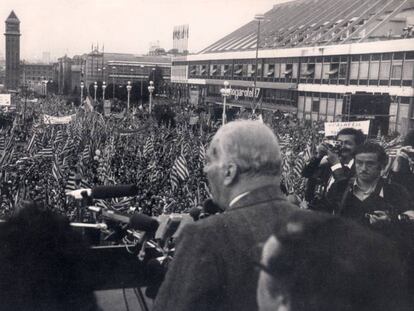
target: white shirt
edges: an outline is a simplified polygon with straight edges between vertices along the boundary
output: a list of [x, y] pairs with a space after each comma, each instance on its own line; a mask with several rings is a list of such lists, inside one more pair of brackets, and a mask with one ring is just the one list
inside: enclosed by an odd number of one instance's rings
[[233, 205], [240, 200], [240, 199], [248, 194], [249, 194], [249, 192], [245, 192], [240, 194], [239, 195], [232, 199], [230, 203], [229, 202], [229, 207], [233, 207], [231, 206]]

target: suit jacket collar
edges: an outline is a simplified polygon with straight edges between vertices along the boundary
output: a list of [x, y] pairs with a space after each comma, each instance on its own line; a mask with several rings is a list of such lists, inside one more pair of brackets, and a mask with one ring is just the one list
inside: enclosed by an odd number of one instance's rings
[[258, 204], [270, 201], [277, 200], [285, 200], [285, 199], [280, 190], [278, 185], [268, 185], [270, 186], [265, 186], [251, 191], [246, 195], [241, 198], [230, 207], [227, 208], [227, 211], [231, 211], [236, 209]]

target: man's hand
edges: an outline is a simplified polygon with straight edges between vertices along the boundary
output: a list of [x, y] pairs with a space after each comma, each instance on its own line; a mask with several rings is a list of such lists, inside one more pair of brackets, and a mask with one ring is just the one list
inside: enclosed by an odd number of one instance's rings
[[67, 196], [71, 196], [76, 199], [82, 199], [82, 195], [81, 193], [85, 191], [86, 192], [88, 196], [90, 196], [92, 192], [92, 189], [88, 188], [82, 188], [84, 189], [80, 189], [67, 192], [66, 193]]
[[340, 160], [338, 154], [335, 153], [329, 150], [327, 150], [327, 158], [330, 165], [331, 166], [335, 165], [340, 163]]
[[367, 217], [369, 217], [369, 221], [371, 225], [374, 225], [388, 223], [392, 220], [391, 219], [386, 211], [374, 211], [373, 213], [369, 214], [367, 214]]

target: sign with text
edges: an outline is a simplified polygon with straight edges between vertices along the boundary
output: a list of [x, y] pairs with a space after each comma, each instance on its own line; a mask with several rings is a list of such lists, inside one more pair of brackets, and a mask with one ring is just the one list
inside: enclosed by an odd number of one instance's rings
[[59, 117], [52, 116], [44, 114], [44, 116], [43, 120], [45, 124], [51, 124], [49, 125], [60, 124], [66, 124], [70, 123], [75, 116], [75, 114], [67, 116]]
[[0, 94], [0, 106], [10, 106], [11, 104], [11, 94]]
[[231, 88], [230, 91], [230, 95], [235, 97], [234, 98], [236, 101], [239, 97], [252, 98], [258, 98], [260, 93], [260, 88], [255, 88], [257, 89], [252, 88], [242, 89]]
[[361, 121], [339, 122], [325, 122], [324, 126], [325, 130], [325, 136], [336, 136], [339, 131], [344, 128], [353, 128], [361, 130], [365, 135], [368, 135], [369, 131], [370, 124], [370, 120], [366, 120], [368, 121]]

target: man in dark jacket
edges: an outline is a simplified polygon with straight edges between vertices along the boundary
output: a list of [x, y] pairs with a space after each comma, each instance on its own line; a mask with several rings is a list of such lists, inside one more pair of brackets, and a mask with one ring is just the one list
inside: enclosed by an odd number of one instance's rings
[[362, 224], [377, 226], [381, 226], [397, 220], [398, 215], [410, 209], [410, 200], [407, 191], [400, 185], [393, 183], [389, 183], [381, 178], [381, 172], [384, 168], [387, 162], [387, 156], [383, 147], [375, 143], [366, 143], [356, 148], [355, 161], [356, 174], [355, 178], [344, 178], [335, 182], [327, 194], [327, 201], [333, 213], [342, 216], [350, 218]]
[[175, 256], [155, 302], [154, 311], [179, 310], [183, 311], [222, 310], [258, 310], [255, 296], [258, 274], [253, 265], [259, 260], [258, 244], [263, 243], [271, 233], [276, 222], [283, 224], [289, 215], [298, 209], [286, 201], [279, 188], [279, 180], [281, 160], [279, 147], [276, 137], [268, 127], [258, 121], [236, 121], [223, 126], [215, 135], [207, 152], [205, 168], [214, 202], [226, 211], [222, 214], [215, 215], [184, 227], [177, 245]]
[[302, 176], [308, 179], [305, 197], [312, 209], [317, 209], [319, 200], [324, 198], [327, 192], [336, 180], [339, 180], [353, 176], [355, 172], [354, 161], [353, 157], [354, 157], [355, 148], [364, 142], [365, 137], [361, 130], [357, 130], [353, 128], [344, 128], [338, 132], [336, 139], [339, 144], [340, 142], [339, 148], [329, 148], [332, 147], [325, 143], [321, 144], [317, 149], [317, 153], [304, 168], [302, 172]]

